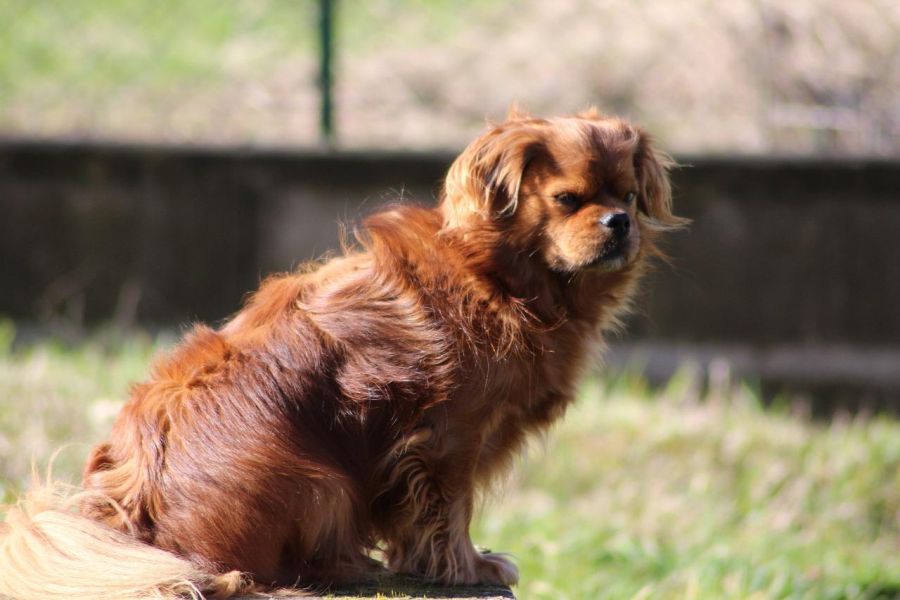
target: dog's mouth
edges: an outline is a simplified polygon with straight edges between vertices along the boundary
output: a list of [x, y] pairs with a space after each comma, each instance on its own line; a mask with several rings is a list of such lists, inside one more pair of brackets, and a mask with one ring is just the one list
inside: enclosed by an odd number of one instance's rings
[[627, 265], [633, 256], [631, 239], [627, 238], [623, 239], [614, 237], [605, 242], [601, 248], [597, 256], [587, 267], [590, 268], [597, 268], [606, 271], [615, 271]]

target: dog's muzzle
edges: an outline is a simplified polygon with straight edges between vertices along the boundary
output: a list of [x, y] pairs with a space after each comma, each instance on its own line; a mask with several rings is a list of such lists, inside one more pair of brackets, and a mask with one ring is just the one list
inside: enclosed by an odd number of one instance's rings
[[631, 219], [625, 211], [614, 211], [605, 214], [599, 219], [599, 223], [610, 230], [606, 240], [593, 264], [620, 264], [626, 257], [631, 226]]

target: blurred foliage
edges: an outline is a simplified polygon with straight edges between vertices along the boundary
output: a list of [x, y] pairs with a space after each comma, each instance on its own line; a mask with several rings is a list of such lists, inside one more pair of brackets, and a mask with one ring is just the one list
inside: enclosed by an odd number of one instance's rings
[[[485, 117], [499, 119], [514, 100], [541, 114], [570, 113], [592, 104], [643, 122], [671, 150], [682, 152], [899, 154], [900, 143], [900, 7], [894, 0], [838, 2], [831, 0], [735, 0], [727, 3], [708, 0], [565, 0], [506, 3], [495, 0], [337, 0], [337, 138], [344, 147], [459, 147], [482, 129]], [[0, 0], [0, 135], [86, 137], [177, 142], [309, 145], [317, 142], [317, 2], [288, 0], [159, 2], [152, 0]]]
[[[837, 416], [828, 423], [793, 414], [790, 402], [763, 409], [757, 392], [743, 384], [685, 369], [662, 389], [653, 389], [642, 378], [626, 372], [585, 381], [577, 403], [563, 422], [533, 447], [508, 481], [487, 496], [473, 535], [479, 545], [513, 554], [523, 573], [518, 597], [530, 599], [637, 598], [896, 598], [900, 592], [900, 422], [889, 416]], [[151, 356], [172, 344], [172, 337], [136, 333], [124, 336], [108, 330], [76, 345], [46, 340], [11, 348], [12, 324], [0, 325], [0, 493], [8, 502], [27, 485], [32, 461], [42, 470], [53, 451], [64, 446], [54, 465], [54, 476], [75, 482], [90, 444], [102, 439], [127, 392], [127, 383], [144, 378]]]

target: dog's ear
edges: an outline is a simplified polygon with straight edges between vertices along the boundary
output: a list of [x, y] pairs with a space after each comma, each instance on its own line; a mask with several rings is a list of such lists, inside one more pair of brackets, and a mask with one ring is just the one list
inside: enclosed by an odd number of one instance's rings
[[642, 130], [637, 130], [638, 139], [634, 157], [635, 169], [639, 184], [639, 211], [649, 218], [649, 223], [660, 229], [672, 229], [686, 225], [689, 221], [683, 218], [675, 216], [672, 212], [672, 195], [669, 172], [676, 164], [667, 154], [654, 148], [652, 138]]
[[597, 121], [604, 119], [605, 117], [602, 113], [597, 107], [593, 106], [589, 106], [589, 107], [579, 112], [576, 116], [583, 119]]
[[532, 117], [528, 110], [522, 106], [517, 102], [512, 102], [509, 106], [506, 114], [505, 121], [525, 120], [532, 118]]
[[529, 163], [543, 149], [543, 138], [541, 129], [538, 122], [511, 120], [499, 125], [470, 144], [451, 166], [446, 177], [440, 206], [444, 216], [445, 225], [449, 227], [459, 227], [476, 220], [498, 219], [512, 214], [516, 211], [523, 174]]

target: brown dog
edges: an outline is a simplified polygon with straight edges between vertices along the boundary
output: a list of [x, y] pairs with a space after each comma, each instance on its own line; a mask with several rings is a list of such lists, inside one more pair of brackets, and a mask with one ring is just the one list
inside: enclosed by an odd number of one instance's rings
[[235, 317], [218, 331], [200, 326], [154, 368], [149, 382], [135, 386], [107, 441], [94, 448], [84, 472], [85, 493], [62, 501], [44, 487], [9, 513], [0, 550], [0, 592], [23, 598], [132, 598], [200, 591], [225, 596], [249, 586], [346, 583], [381, 567], [369, 554], [382, 548], [390, 571], [419, 574], [444, 583], [516, 583], [517, 568], [504, 556], [476, 551], [468, 532], [476, 493], [508, 466], [528, 433], [542, 430], [564, 413], [591, 342], [624, 311], [658, 233], [682, 222], [671, 214], [667, 163], [640, 129], [590, 111], [575, 117], [544, 120], [515, 114], [473, 142], [452, 165], [437, 209], [398, 205], [368, 217], [358, 238], [360, 248], [315, 268], [268, 279]]

